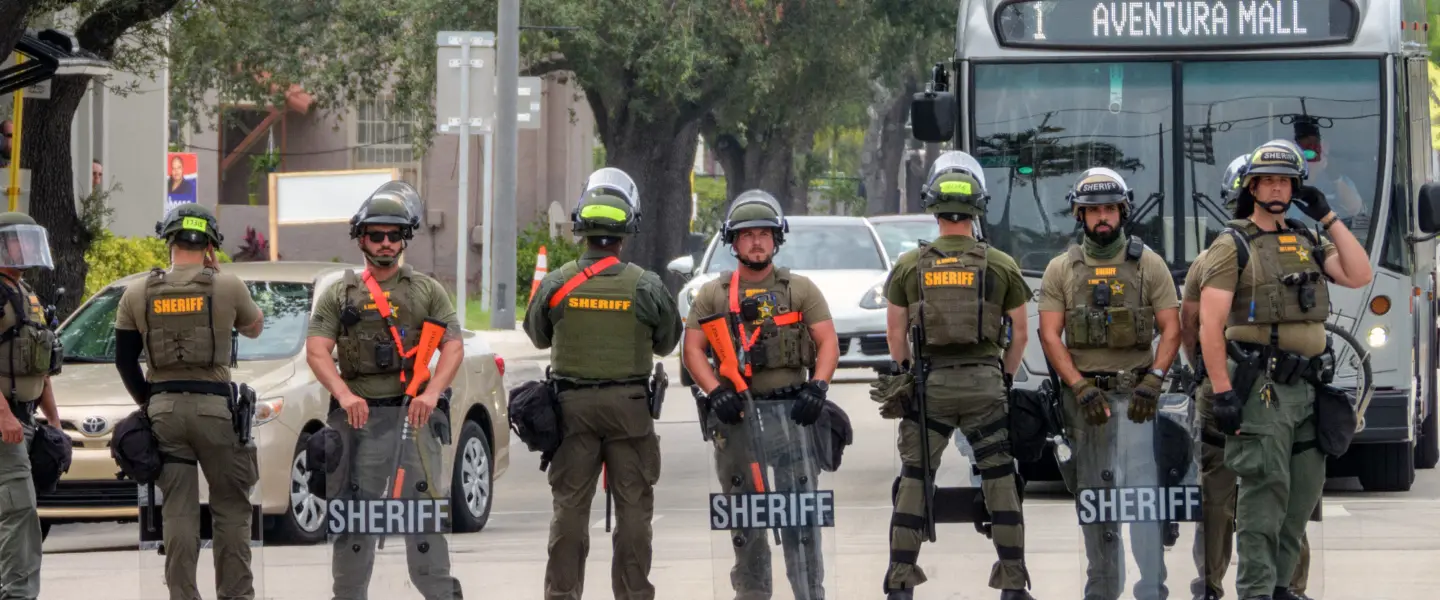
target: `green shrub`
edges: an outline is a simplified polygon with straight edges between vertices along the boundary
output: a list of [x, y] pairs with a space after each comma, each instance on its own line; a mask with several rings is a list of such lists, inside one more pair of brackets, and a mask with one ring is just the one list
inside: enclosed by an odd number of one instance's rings
[[560, 237], [550, 237], [549, 232], [548, 219], [543, 218], [520, 232], [517, 241], [516, 291], [516, 305], [521, 306], [528, 304], [535, 269], [538, 250], [542, 246], [546, 247], [547, 257], [547, 269], [552, 271], [564, 264], [577, 259], [583, 251], [583, 246], [576, 242], [573, 237], [563, 232]]
[[[158, 237], [123, 238], [114, 236], [107, 231], [93, 241], [85, 256], [88, 267], [85, 288], [85, 298], [89, 297], [117, 279], [157, 267], [165, 268], [169, 263], [169, 252], [166, 243]], [[232, 260], [225, 252], [219, 251], [216, 256], [221, 263], [228, 263]]]

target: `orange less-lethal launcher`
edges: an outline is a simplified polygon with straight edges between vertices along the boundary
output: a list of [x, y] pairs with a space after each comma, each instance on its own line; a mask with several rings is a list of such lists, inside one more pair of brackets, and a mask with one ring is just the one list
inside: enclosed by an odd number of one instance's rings
[[[751, 477], [756, 492], [763, 493], [771, 491], [767, 477], [763, 435], [763, 423], [754, 403], [753, 397], [742, 373], [747, 359], [742, 350], [738, 350], [730, 331], [737, 330], [734, 313], [719, 313], [698, 320], [706, 337], [715, 360], [718, 374], [730, 383], [744, 398], [744, 414], [753, 419], [747, 426], [750, 433], [752, 450]], [[780, 544], [779, 531], [774, 529], [775, 544]]]
[[[406, 476], [403, 460], [404, 442], [409, 439], [411, 425], [408, 418], [408, 407], [412, 399], [421, 393], [421, 388], [433, 377], [428, 365], [441, 344], [448, 325], [436, 319], [426, 318], [423, 323], [418, 343], [413, 349], [413, 366], [400, 410], [403, 420], [401, 435], [397, 437], [394, 464], [391, 479], [385, 486], [385, 497], [391, 499], [400, 499]], [[384, 547], [384, 537], [379, 542], [380, 549]], [[402, 380], [406, 379], [402, 369]]]

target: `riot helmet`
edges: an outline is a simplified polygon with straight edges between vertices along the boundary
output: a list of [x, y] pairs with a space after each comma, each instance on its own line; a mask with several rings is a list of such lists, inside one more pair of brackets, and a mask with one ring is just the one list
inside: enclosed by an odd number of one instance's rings
[[784, 234], [788, 232], [788, 223], [778, 202], [771, 194], [762, 190], [755, 189], [743, 192], [733, 201], [722, 226], [722, 240], [728, 244], [733, 244], [740, 230], [752, 228], [768, 228], [772, 230], [777, 250], [784, 240]]
[[1248, 164], [1241, 172], [1241, 187], [1248, 187], [1254, 178], [1261, 175], [1278, 175], [1294, 179], [1294, 187], [1297, 191], [1302, 182], [1308, 178], [1308, 167], [1302, 150], [1295, 142], [1284, 139], [1275, 139], [1259, 146], [1249, 156]]
[[[401, 246], [394, 256], [376, 255], [364, 249], [363, 240], [360, 245], [367, 261], [378, 267], [388, 267], [394, 264], [403, 252], [409, 240], [413, 239], [414, 231], [419, 225], [418, 213], [420, 198], [414, 187], [404, 181], [391, 181], [383, 184], [363, 202], [356, 214], [350, 219], [350, 235], [352, 239], [359, 239], [367, 233], [366, 228], [370, 226], [394, 226], [398, 228]], [[385, 237], [370, 240], [374, 243], [381, 243]]]
[[163, 220], [156, 224], [156, 234], [170, 244], [178, 242], [199, 247], [208, 245], [218, 248], [224, 239], [218, 228], [218, 221], [211, 210], [197, 203], [185, 203], [170, 209]]
[[53, 261], [48, 240], [47, 230], [28, 215], [18, 212], [0, 213], [0, 268], [26, 269], [35, 267], [53, 269]]
[[973, 217], [983, 216], [989, 200], [983, 169], [970, 154], [960, 151], [948, 151], [940, 155], [930, 169], [923, 191], [922, 201], [926, 212], [943, 216], [962, 215]]
[[1081, 208], [1088, 206], [1100, 206], [1114, 204], [1121, 205], [1122, 220], [1128, 216], [1133, 198], [1133, 191], [1119, 174], [1108, 168], [1099, 167], [1088, 169], [1082, 173], [1066, 196], [1076, 220], [1083, 220]]
[[1241, 175], [1249, 159], [1249, 153], [1236, 157], [1227, 167], [1222, 178], [1222, 186], [1220, 197], [1226, 209], [1233, 212], [1241, 188], [1240, 181]]
[[596, 171], [587, 178], [577, 205], [571, 215], [574, 234], [584, 237], [601, 237], [601, 245], [609, 245], [612, 240], [638, 233], [641, 218], [640, 199], [636, 185], [626, 173], [618, 168], [608, 167]]

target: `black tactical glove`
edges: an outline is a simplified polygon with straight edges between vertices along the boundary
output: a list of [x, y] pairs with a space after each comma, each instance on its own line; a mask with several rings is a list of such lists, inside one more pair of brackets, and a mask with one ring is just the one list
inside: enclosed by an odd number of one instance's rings
[[709, 394], [711, 409], [719, 421], [730, 426], [740, 423], [742, 419], [743, 401], [741, 397], [737, 392], [722, 385]]
[[1108, 400], [1104, 392], [1091, 384], [1088, 380], [1083, 378], [1070, 387], [1075, 397], [1080, 411], [1089, 425], [1096, 426], [1104, 425], [1110, 418]]
[[1243, 406], [1241, 399], [1235, 391], [1231, 390], [1210, 396], [1212, 418], [1218, 430], [1225, 435], [1236, 435], [1242, 423], [1241, 413]]
[[1152, 373], [1146, 375], [1138, 385], [1133, 389], [1128, 414], [1129, 418], [1136, 423], [1144, 423], [1154, 418], [1157, 411], [1158, 400], [1163, 382], [1161, 378]]
[[793, 421], [800, 425], [805, 426], [813, 425], [819, 418], [823, 410], [828, 384], [822, 385], [816, 381], [809, 381], [802, 385], [796, 396], [790, 416]]
[[1332, 212], [1324, 193], [1314, 187], [1302, 185], [1291, 200], [1303, 213], [1318, 222]]

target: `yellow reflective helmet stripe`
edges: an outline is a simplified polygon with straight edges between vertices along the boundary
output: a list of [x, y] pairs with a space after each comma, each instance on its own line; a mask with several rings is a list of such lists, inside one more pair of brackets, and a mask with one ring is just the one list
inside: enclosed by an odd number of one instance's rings
[[598, 204], [591, 204], [582, 208], [580, 212], [580, 217], [584, 219], [603, 218], [619, 222], [623, 222], [627, 220], [627, 215], [625, 211], [619, 208]]
[[208, 225], [206, 219], [199, 217], [183, 217], [181, 223], [181, 228], [187, 230], [192, 230], [204, 233], [208, 232]]
[[942, 195], [956, 194], [961, 195], [969, 195], [973, 193], [971, 183], [967, 181], [946, 181], [940, 183], [939, 190]]

